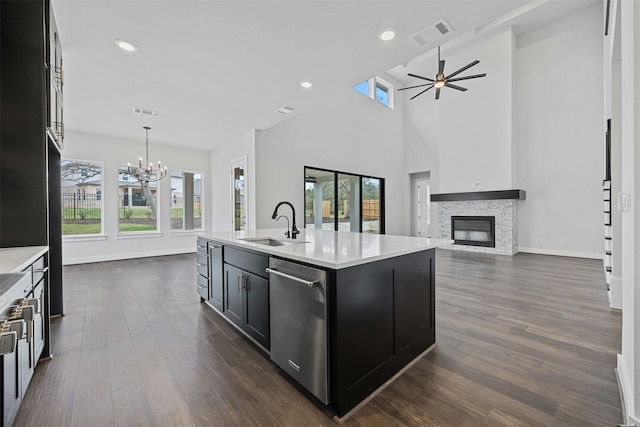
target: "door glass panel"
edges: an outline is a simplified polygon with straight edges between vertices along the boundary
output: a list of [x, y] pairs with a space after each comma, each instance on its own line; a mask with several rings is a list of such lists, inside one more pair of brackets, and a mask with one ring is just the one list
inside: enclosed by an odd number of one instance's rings
[[233, 213], [234, 217], [233, 221], [234, 225], [234, 230], [239, 231], [246, 230], [247, 226], [246, 205], [246, 198], [245, 200], [246, 191], [245, 170], [244, 166], [235, 166], [233, 169]]
[[335, 224], [335, 208], [334, 173], [315, 169], [305, 168], [305, 226], [310, 228], [330, 230], [334, 230]]
[[343, 231], [360, 232], [360, 177], [346, 174], [338, 174], [338, 205], [337, 209], [338, 219], [338, 231]]
[[381, 234], [381, 200], [382, 188], [380, 179], [363, 177], [362, 182], [362, 232]]

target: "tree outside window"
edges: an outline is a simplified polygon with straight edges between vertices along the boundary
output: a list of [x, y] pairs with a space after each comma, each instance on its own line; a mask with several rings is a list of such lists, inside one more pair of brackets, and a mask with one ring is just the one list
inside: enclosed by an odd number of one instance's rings
[[101, 199], [102, 177], [102, 167], [101, 163], [66, 159], [61, 159], [61, 177], [62, 235], [83, 235], [100, 234], [102, 230], [102, 203]]
[[141, 182], [129, 174], [127, 166], [119, 166], [118, 172], [119, 226], [119, 233], [146, 231], [157, 231], [157, 225], [158, 211], [157, 204], [157, 182]]

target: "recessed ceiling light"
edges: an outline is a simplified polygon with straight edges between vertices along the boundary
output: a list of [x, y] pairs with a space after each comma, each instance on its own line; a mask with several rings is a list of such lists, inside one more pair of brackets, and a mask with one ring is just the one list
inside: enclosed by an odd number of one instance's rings
[[300, 81], [300, 86], [303, 88], [307, 89], [312, 87], [313, 86], [312, 82], [308, 81], [302, 81], [301, 83]]
[[392, 28], [386, 28], [381, 30], [378, 34], [378, 38], [383, 41], [389, 41], [396, 37], [396, 30]]
[[128, 41], [121, 39], [116, 39], [114, 42], [120, 49], [128, 53], [132, 53], [136, 51], [137, 51], [137, 47], [132, 43]]

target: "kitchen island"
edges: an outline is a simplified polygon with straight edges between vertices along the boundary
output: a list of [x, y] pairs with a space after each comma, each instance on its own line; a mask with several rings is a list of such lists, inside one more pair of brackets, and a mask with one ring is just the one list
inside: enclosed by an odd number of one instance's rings
[[285, 239], [281, 229], [238, 232], [204, 233], [198, 237], [198, 292], [201, 298], [267, 352], [284, 372], [299, 383], [321, 402], [331, 407], [339, 419], [347, 416], [371, 395], [435, 344], [435, 248], [452, 243], [447, 240], [304, 229], [296, 239]]

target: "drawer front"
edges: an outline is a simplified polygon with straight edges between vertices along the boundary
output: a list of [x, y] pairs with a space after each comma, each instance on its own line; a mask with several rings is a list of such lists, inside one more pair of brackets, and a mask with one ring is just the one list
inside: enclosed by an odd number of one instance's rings
[[232, 265], [236, 267], [264, 278], [268, 278], [268, 274], [266, 273], [266, 269], [268, 266], [268, 256], [261, 255], [233, 248], [229, 246], [225, 246], [224, 251], [224, 262]]
[[208, 300], [209, 298], [209, 283], [208, 278], [205, 277], [199, 274], [197, 274], [197, 289], [198, 293], [203, 299]]
[[203, 254], [207, 255], [207, 240], [203, 238], [199, 237], [197, 239], [197, 252]]
[[207, 277], [209, 276], [208, 271], [208, 259], [207, 255], [202, 254], [198, 252], [197, 255], [197, 272], [201, 275]]

